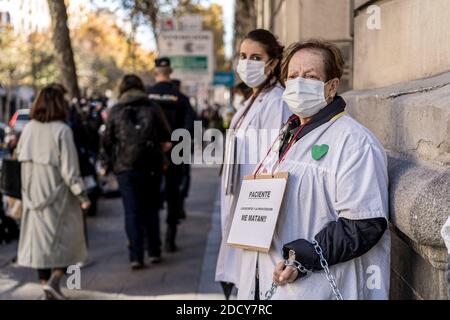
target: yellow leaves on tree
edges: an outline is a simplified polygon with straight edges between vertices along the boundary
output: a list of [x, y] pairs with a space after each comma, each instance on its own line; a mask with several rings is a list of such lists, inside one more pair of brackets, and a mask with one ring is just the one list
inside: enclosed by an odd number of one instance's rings
[[203, 5], [195, 4], [191, 4], [189, 3], [183, 6], [178, 6], [175, 10], [175, 14], [178, 18], [183, 15], [194, 14], [201, 15], [203, 18], [203, 26], [205, 30], [209, 30], [213, 32], [214, 36], [214, 50], [216, 62], [216, 69], [221, 71], [225, 70], [229, 67], [226, 63], [225, 56], [224, 35], [223, 10], [222, 6], [216, 4], [212, 4], [208, 7]]
[[79, 78], [82, 87], [94, 89], [101, 91], [108, 88], [113, 88], [124, 74], [132, 72], [142, 74], [148, 73], [153, 69], [155, 57], [154, 53], [145, 51], [131, 36], [124, 32], [121, 27], [117, 25], [116, 20], [110, 13], [101, 11], [95, 15], [95, 13], [89, 14], [82, 24], [77, 28], [72, 31]]

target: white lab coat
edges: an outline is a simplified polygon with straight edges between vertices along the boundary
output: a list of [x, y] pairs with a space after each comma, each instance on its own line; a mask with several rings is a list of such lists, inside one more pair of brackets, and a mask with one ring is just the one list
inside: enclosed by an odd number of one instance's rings
[[[365, 128], [349, 116], [345, 115], [336, 121], [327, 123], [317, 128], [295, 143], [284, 160], [275, 172], [290, 172], [287, 189], [275, 231], [270, 252], [266, 254], [243, 250], [238, 295], [238, 299], [254, 299], [256, 265], [258, 260], [260, 292], [260, 299], [264, 298], [272, 283], [273, 272], [277, 263], [283, 260], [282, 253], [283, 245], [299, 239], [313, 240], [315, 235], [331, 222], [336, 221], [339, 217], [356, 220], [381, 217], [388, 218], [388, 187], [387, 160], [385, 152], [378, 140]], [[344, 299], [388, 299], [390, 267], [390, 231], [386, 231], [379, 243], [363, 256], [344, 263], [337, 264], [330, 268]], [[334, 299], [331, 288], [322, 270], [288, 285], [278, 288], [272, 299], [297, 300], [315, 300]], [[325, 157], [318, 161], [313, 159], [311, 151], [313, 146], [326, 144], [330, 147]], [[278, 159], [278, 151], [272, 151], [263, 168], [271, 172], [274, 162], [269, 159]]]
[[[236, 135], [236, 150], [240, 165], [238, 167], [238, 184], [235, 194], [227, 195], [225, 191], [226, 177], [222, 174], [221, 193], [221, 223], [222, 239], [216, 269], [216, 275], [215, 280], [218, 282], [238, 283], [241, 263], [241, 250], [230, 247], [227, 242], [236, 203], [239, 192], [241, 182], [244, 176], [251, 174], [255, 167], [266, 153], [269, 145], [273, 137], [278, 134], [279, 129], [288, 119], [291, 114], [287, 106], [282, 99], [284, 88], [279, 84], [270, 90], [260, 94], [245, 117]], [[241, 107], [234, 116], [231, 123], [231, 127], [234, 128], [244, 112], [249, 101], [247, 101], [245, 106]], [[263, 132], [258, 132], [257, 140], [255, 141], [248, 139], [250, 130], [257, 130], [260, 129], [268, 129]]]

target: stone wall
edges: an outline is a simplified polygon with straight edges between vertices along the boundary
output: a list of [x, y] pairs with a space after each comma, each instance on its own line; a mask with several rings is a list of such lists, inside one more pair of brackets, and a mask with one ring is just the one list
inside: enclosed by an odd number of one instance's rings
[[353, 26], [352, 15], [352, 0], [346, 0], [331, 1], [327, 0], [255, 0], [257, 9], [257, 24], [259, 28], [264, 28], [270, 30], [276, 34], [282, 43], [286, 46], [298, 41], [302, 41], [313, 38], [318, 38], [332, 42], [339, 46], [343, 52], [346, 65], [341, 87], [346, 91], [352, 88], [353, 47], [352, 26]]
[[[310, 38], [322, 38], [340, 45], [346, 57], [348, 80], [344, 78], [342, 90], [353, 86], [354, 90], [344, 93], [350, 114], [371, 130], [384, 145], [389, 155], [390, 195], [390, 215], [392, 236], [391, 299], [448, 299], [445, 273], [447, 254], [439, 232], [450, 213], [450, 37], [450, 0], [353, 0], [349, 1], [305, 0], [284, 0], [277, 16], [274, 12], [281, 0], [256, 0], [258, 9], [258, 26], [272, 29], [285, 44]], [[374, 7], [379, 14], [380, 28], [368, 28], [368, 21], [374, 14]]]
[[[391, 296], [395, 299], [447, 299], [445, 271], [447, 260], [447, 252], [440, 234], [440, 230], [450, 214], [450, 73], [421, 81], [417, 81], [371, 90], [346, 92], [344, 96], [348, 104], [348, 112], [376, 134], [387, 150], [389, 158], [390, 196], [390, 215], [392, 235], [392, 271]], [[429, 86], [433, 82], [435, 87]]]
[[[445, 273], [448, 255], [439, 232], [450, 214], [450, 71], [450, 48], [448, 37], [450, 1], [432, 0], [393, 0], [388, 1], [356, 1], [354, 51], [355, 56], [354, 75], [354, 88], [359, 90], [344, 93], [350, 114], [375, 133], [387, 150], [389, 157], [391, 234], [392, 232], [391, 299], [448, 299]], [[370, 30], [366, 24], [368, 16], [366, 9], [369, 4], [379, 5], [381, 16], [381, 30]], [[442, 37], [447, 33], [447, 41]]]
[[[431, 76], [450, 70], [450, 43], [449, 39], [450, 21], [450, 2], [446, 0], [399, 0], [367, 1], [360, 0], [355, 2], [354, 39], [355, 44], [354, 75], [354, 89], [361, 89], [374, 88]], [[370, 30], [366, 25], [371, 15], [367, 11], [368, 4], [379, 6], [381, 22], [379, 30]]]

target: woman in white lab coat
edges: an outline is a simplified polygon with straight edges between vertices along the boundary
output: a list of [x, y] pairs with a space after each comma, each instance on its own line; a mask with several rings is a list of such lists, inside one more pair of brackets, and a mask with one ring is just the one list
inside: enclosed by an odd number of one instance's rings
[[233, 284], [237, 284], [239, 278], [241, 250], [232, 248], [227, 245], [227, 240], [240, 187], [240, 183], [245, 175], [251, 174], [261, 157], [266, 151], [271, 139], [271, 135], [276, 135], [280, 128], [290, 115], [289, 109], [282, 99], [283, 88], [279, 81], [281, 73], [281, 62], [284, 48], [279, 43], [273, 34], [266, 30], [260, 29], [250, 32], [242, 42], [240, 50], [240, 57], [237, 71], [242, 81], [253, 90], [253, 94], [235, 114], [231, 123], [231, 131], [227, 136], [224, 171], [222, 175], [221, 204], [222, 241], [216, 269], [216, 281], [220, 282], [231, 290]]
[[[340, 50], [334, 44], [318, 41], [293, 44], [288, 50], [283, 61], [282, 78], [287, 80], [284, 98], [293, 114], [265, 158], [255, 170], [255, 174], [289, 172], [289, 180], [269, 253], [243, 251], [238, 297], [242, 299], [352, 299], [388, 299], [390, 266], [390, 240], [387, 228], [388, 210], [388, 182], [386, 154], [381, 144], [368, 130], [344, 112], [346, 104], [343, 98], [337, 95], [344, 64]], [[331, 272], [327, 275], [335, 281], [327, 281], [326, 266]]]

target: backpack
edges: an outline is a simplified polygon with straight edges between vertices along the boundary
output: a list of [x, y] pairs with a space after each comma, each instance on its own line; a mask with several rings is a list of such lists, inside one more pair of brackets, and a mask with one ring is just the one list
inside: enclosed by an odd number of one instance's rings
[[159, 144], [156, 140], [156, 136], [154, 132], [153, 118], [151, 112], [143, 112], [143, 108], [151, 108], [151, 106], [141, 106], [125, 105], [122, 108], [119, 118], [119, 130], [118, 137], [119, 143], [117, 152], [122, 161], [129, 166], [135, 168], [147, 167], [147, 168], [159, 158], [160, 152]]

